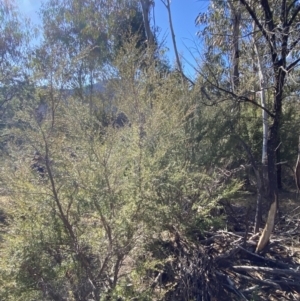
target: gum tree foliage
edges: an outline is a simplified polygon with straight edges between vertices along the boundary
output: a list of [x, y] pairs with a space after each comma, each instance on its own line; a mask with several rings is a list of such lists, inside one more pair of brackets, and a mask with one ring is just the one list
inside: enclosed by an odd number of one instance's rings
[[[86, 84], [93, 84], [101, 78], [101, 71], [105, 65], [109, 63], [117, 50], [122, 46], [122, 40], [129, 34], [136, 34], [140, 33], [140, 45], [145, 37], [141, 12], [136, 1], [104, 1], [82, 0], [71, 1], [65, 0], [51, 0], [42, 5], [41, 14], [43, 21], [44, 44], [61, 48], [65, 55], [62, 59], [72, 64], [73, 69], [69, 73], [69, 79], [81, 92]], [[81, 98], [85, 95], [79, 95]]]
[[1, 22], [0, 27], [0, 121], [1, 149], [6, 138], [5, 132], [4, 130], [11, 116], [13, 116], [13, 109], [17, 106], [21, 106], [22, 102], [25, 97], [30, 97], [32, 90], [28, 82], [28, 70], [27, 59], [28, 49], [27, 45], [29, 34], [24, 29], [26, 25], [27, 29], [29, 25], [25, 20], [21, 18], [19, 13], [14, 5], [14, 1], [1, 1], [0, 6], [0, 18]]
[[[228, 53], [226, 48], [228, 44], [224, 42], [229, 38], [224, 31], [231, 19], [220, 18], [227, 15], [228, 8], [224, 2], [214, 1], [208, 14], [199, 16], [199, 21], [209, 24], [204, 31], [210, 56], [219, 59], [223, 64], [223, 76], [213, 68], [207, 67], [211, 76], [206, 78], [213, 89], [232, 99], [236, 103], [249, 103], [261, 108], [267, 113], [270, 124], [267, 140], [267, 186], [268, 198], [270, 203], [277, 202], [281, 173], [276, 164], [280, 159], [280, 131], [282, 124], [282, 110], [288, 78], [300, 62], [298, 49], [299, 43], [299, 16], [300, 6], [298, 1], [270, 1], [266, 0], [254, 1], [241, 0], [232, 2], [235, 6], [240, 8], [242, 17], [239, 41], [242, 46], [239, 52], [240, 68], [244, 63], [245, 73], [239, 77], [240, 83], [240, 91], [235, 91], [229, 84], [229, 73], [228, 64], [230, 60], [225, 58]], [[247, 71], [253, 63], [251, 53], [253, 44], [248, 41], [249, 37], [256, 41], [256, 55], [264, 57], [263, 65], [264, 81], [262, 88], [267, 90], [269, 101], [266, 105], [260, 105], [249, 93], [249, 86], [256, 87], [256, 73], [252, 78]]]
[[[81, 0], [72, 1], [64, 0], [51, 0], [44, 3], [40, 12], [43, 22], [43, 42], [36, 49], [32, 62], [36, 83], [44, 88], [39, 90], [39, 100], [40, 106], [50, 107], [53, 112], [59, 102], [63, 101], [66, 97], [75, 94], [84, 102], [89, 103], [90, 114], [96, 113], [101, 118], [103, 123], [107, 123], [110, 119], [106, 108], [111, 106], [111, 96], [106, 97], [102, 94], [111, 94], [107, 90], [110, 79], [107, 78], [108, 70], [114, 67], [112, 63], [114, 58], [126, 39], [133, 35], [137, 35], [137, 47], [145, 47], [146, 40], [141, 9], [138, 2], [134, 0], [118, 1], [103, 1]], [[99, 102], [99, 98], [103, 99], [103, 103]]]

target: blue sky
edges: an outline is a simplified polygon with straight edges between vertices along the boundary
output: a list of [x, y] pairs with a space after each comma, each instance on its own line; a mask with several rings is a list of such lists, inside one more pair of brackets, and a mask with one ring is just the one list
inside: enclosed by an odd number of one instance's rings
[[[189, 64], [195, 65], [193, 56], [200, 57], [197, 49], [201, 48], [200, 42], [195, 33], [200, 29], [195, 26], [195, 20], [199, 12], [207, 11], [206, 10], [210, 0], [172, 0], [171, 5], [172, 18], [178, 50], [183, 59], [183, 63], [185, 66], [185, 71], [189, 77], [193, 75], [193, 68], [190, 67]], [[161, 2], [161, 0], [156, 0], [155, 9], [155, 23], [161, 30], [161, 37], [166, 36], [166, 45], [170, 50], [168, 56], [170, 61], [174, 63], [175, 58], [174, 51], [169, 28], [169, 23], [167, 10]]]
[[[192, 53], [197, 57], [199, 54], [196, 49], [197, 47], [202, 48], [196, 36], [197, 29], [194, 22], [199, 12], [202, 12], [206, 10], [210, 0], [172, 0], [171, 7], [173, 22], [179, 54], [184, 58], [183, 61], [187, 75], [193, 76], [193, 69], [189, 67], [189, 63], [194, 65], [195, 64]], [[155, 0], [155, 9], [154, 7], [155, 15], [155, 25], [160, 28], [160, 40], [164, 37], [166, 38], [166, 46], [169, 50], [168, 55], [170, 62], [174, 64], [174, 53], [169, 26], [167, 10], [161, 2], [161, 0]], [[39, 22], [37, 12], [43, 0], [16, 0], [17, 3], [22, 13], [23, 13], [35, 23]]]

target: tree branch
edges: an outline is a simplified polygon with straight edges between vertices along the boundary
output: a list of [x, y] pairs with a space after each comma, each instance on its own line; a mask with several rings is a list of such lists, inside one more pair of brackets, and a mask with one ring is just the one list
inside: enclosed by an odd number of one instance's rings
[[281, 10], [281, 14], [280, 18], [282, 23], [285, 24], [286, 24], [287, 18], [287, 13], [286, 4], [286, 0], [282, 0]]
[[271, 48], [272, 46], [269, 37], [268, 33], [266, 31], [263, 26], [258, 19], [257, 16], [254, 11], [250, 6], [245, 0], [240, 0], [240, 1], [244, 6], [252, 18], [255, 23], [258, 27], [269, 44]]
[[271, 11], [268, 0], [261, 0], [261, 4], [265, 13], [266, 22], [268, 27], [269, 32], [274, 33], [274, 24], [272, 11]]
[[[295, 19], [300, 11], [300, 3], [297, 8], [295, 10], [289, 22], [288, 21], [288, 26], [291, 26], [293, 23]], [[296, 4], [296, 1], [294, 1], [290, 8], [292, 8], [293, 5]]]
[[267, 267], [251, 266], [233, 266], [233, 269], [237, 271], [255, 271], [273, 274], [282, 275], [287, 275], [295, 277], [300, 277], [300, 273], [297, 271], [289, 269], [276, 269]]
[[150, 27], [149, 12], [152, 5], [152, 1], [148, 0], [140, 0], [141, 5], [142, 9], [143, 18], [146, 34], [148, 41], [148, 45], [151, 47], [153, 47], [155, 43], [155, 38], [152, 31]]
[[294, 0], [289, 6], [287, 10], [287, 13], [288, 15], [291, 9], [294, 5], [294, 4], [298, 2], [298, 0]]
[[286, 68], [287, 72], [289, 72], [300, 62], [300, 58], [299, 58], [292, 63]]
[[170, 0], [161, 0], [161, 1], [165, 6], [167, 10], [168, 14], [169, 24], [171, 32], [172, 41], [175, 54], [177, 65], [181, 75], [184, 80], [185, 76], [183, 72], [182, 65], [179, 56], [176, 42], [174, 29], [173, 27], [172, 16], [171, 11]]
[[287, 55], [295, 48], [300, 40], [300, 38], [299, 38], [292, 43], [291, 44], [291, 45], [287, 52]]
[[45, 144], [45, 163], [48, 174], [50, 180], [53, 196], [56, 204], [60, 213], [60, 217], [63, 223], [71, 238], [74, 245], [74, 247], [76, 247], [77, 241], [76, 242], [76, 237], [73, 230], [71, 225], [68, 220], [64, 212], [59, 198], [58, 195], [54, 179], [50, 165], [48, 143], [46, 138], [44, 132], [42, 132], [43, 139]]
[[232, 92], [225, 89], [214, 84], [209, 81], [207, 82], [212, 85], [212, 86], [225, 93], [232, 96], [233, 97], [239, 102], [244, 101], [242, 102], [247, 102], [251, 103], [256, 106], [260, 108], [266, 112], [267, 112], [268, 115], [273, 118], [276, 116], [268, 110], [264, 107], [263, 107], [259, 104], [245, 96], [240, 96]]

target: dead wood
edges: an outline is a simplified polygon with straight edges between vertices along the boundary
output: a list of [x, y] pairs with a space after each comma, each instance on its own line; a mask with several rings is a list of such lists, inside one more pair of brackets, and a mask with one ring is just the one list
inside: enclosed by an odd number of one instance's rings
[[216, 274], [226, 279], [228, 287], [238, 296], [243, 300], [248, 300], [243, 294], [243, 293], [239, 291], [239, 290], [235, 285], [233, 281], [231, 280], [229, 276], [224, 274], [220, 272], [216, 272]]
[[237, 247], [255, 258], [259, 259], [261, 261], [266, 262], [266, 264], [272, 264], [270, 265], [275, 266], [287, 269], [288, 268], [290, 268], [290, 265], [284, 263], [277, 260], [272, 260], [272, 259], [261, 256], [246, 249], [241, 246], [239, 246]]
[[257, 252], [256, 253], [261, 251], [265, 248], [268, 243], [272, 232], [274, 227], [275, 222], [275, 218], [278, 205], [278, 201], [276, 195], [273, 197], [275, 197], [274, 201], [271, 205], [268, 215], [267, 221], [264, 229], [260, 238], [255, 252]]
[[241, 278], [246, 279], [250, 283], [252, 282], [257, 283], [262, 285], [271, 286], [272, 286], [278, 289], [281, 289], [280, 285], [274, 281], [267, 279], [263, 280], [261, 279], [255, 278], [248, 276], [240, 274], [236, 275]]
[[287, 269], [276, 269], [267, 267], [251, 266], [232, 266], [233, 269], [237, 271], [257, 271], [267, 273], [269, 274], [289, 276], [298, 277], [300, 278], [300, 272], [298, 271]]
[[[300, 294], [300, 241], [295, 230], [299, 223], [299, 216], [292, 216], [288, 214], [283, 222], [277, 223], [273, 233], [271, 242], [263, 253], [258, 254], [254, 252], [257, 244], [258, 235], [253, 235], [253, 232], [242, 231], [236, 232], [232, 230], [205, 231], [201, 232], [201, 240], [191, 242], [185, 235], [176, 228], [176, 240], [164, 241], [161, 247], [167, 247], [171, 249], [164, 254], [172, 254], [172, 261], [168, 260], [164, 267], [159, 266], [159, 273], [155, 273], [151, 278], [154, 283], [150, 283], [155, 290], [168, 289], [164, 301], [181, 300], [188, 300], [196, 297], [197, 300], [237, 300], [295, 300], [294, 296]], [[295, 214], [297, 208], [288, 212]], [[249, 225], [249, 230], [254, 230], [253, 225]], [[237, 214], [242, 214], [239, 206]], [[289, 234], [295, 232], [295, 236]]]

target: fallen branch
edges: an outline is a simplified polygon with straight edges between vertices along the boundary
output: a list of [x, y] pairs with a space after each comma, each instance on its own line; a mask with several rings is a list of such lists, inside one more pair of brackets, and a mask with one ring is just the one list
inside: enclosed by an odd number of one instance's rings
[[255, 278], [250, 277], [245, 275], [240, 274], [236, 274], [237, 277], [240, 277], [245, 279], [249, 281], [250, 282], [255, 282], [259, 284], [270, 286], [273, 286], [279, 289], [281, 289], [280, 285], [274, 281], [268, 280], [270, 279], [263, 280]]
[[238, 290], [234, 284], [234, 283], [230, 278], [229, 276], [224, 274], [220, 272], [216, 272], [216, 274], [220, 276], [225, 278], [227, 281], [228, 285], [227, 285], [231, 290], [235, 292], [235, 294], [242, 298], [244, 300], [248, 301], [248, 299]]
[[249, 251], [241, 246], [238, 246], [238, 248], [251, 255], [252, 256], [253, 256], [262, 260], [263, 261], [265, 261], [273, 264], [279, 267], [285, 268], [288, 269], [290, 268], [290, 265], [286, 264], [282, 262], [277, 261], [267, 258], [266, 258], [255, 253]]
[[215, 235], [206, 239], [202, 240], [199, 241], [200, 244], [205, 245], [209, 245], [215, 242], [215, 240], [219, 239], [217, 238], [222, 238], [225, 236], [221, 234], [216, 234], [218, 235]]
[[237, 271], [246, 271], [250, 272], [255, 271], [267, 273], [272, 274], [283, 275], [288, 276], [299, 277], [300, 279], [300, 272], [294, 270], [286, 269], [276, 269], [267, 267], [249, 266], [233, 266], [232, 268]]

